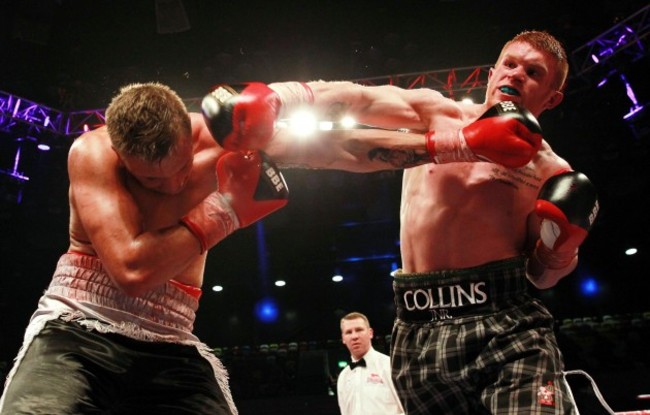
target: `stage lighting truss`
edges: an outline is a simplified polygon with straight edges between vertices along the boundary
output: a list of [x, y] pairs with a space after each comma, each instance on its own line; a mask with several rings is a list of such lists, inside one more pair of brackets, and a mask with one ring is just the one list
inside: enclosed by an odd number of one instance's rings
[[628, 113], [622, 117], [626, 120], [630, 120], [642, 111], [646, 103], [639, 101], [633, 87], [632, 83], [628, 81], [626, 74], [620, 68], [625, 65], [639, 61], [646, 56], [648, 45], [648, 39], [650, 32], [650, 4], [575, 50], [571, 55], [576, 66], [577, 77], [583, 77], [597, 73], [596, 87], [601, 87], [612, 78], [617, 77], [621, 82], [631, 103]]
[[485, 65], [444, 69], [431, 71], [392, 75], [385, 76], [352, 80], [352, 82], [370, 86], [377, 85], [394, 85], [405, 89], [428, 88], [436, 90], [453, 99], [459, 99], [470, 96], [475, 96], [481, 99], [483, 98], [482, 94], [487, 86], [488, 76], [492, 64], [485, 64]]
[[597, 67], [606, 63], [615, 56], [619, 57], [624, 55], [626, 60], [633, 62], [642, 58], [646, 54], [648, 37], [650, 33], [650, 4], [575, 50], [572, 54], [575, 66], [576, 76], [583, 76]]
[[28, 126], [31, 132], [35, 135], [46, 132], [60, 134], [63, 123], [66, 117], [64, 113], [14, 95], [0, 91], [0, 129], [7, 132], [10, 132], [19, 125]]
[[[65, 113], [5, 92], [0, 91], [0, 130], [11, 133], [15, 136], [23, 134], [24, 127], [18, 132], [14, 131], [19, 125], [28, 126], [27, 134], [37, 138], [44, 133], [65, 137], [75, 137], [105, 124], [105, 109], [85, 110]], [[582, 77], [596, 68], [604, 66], [614, 57], [623, 57], [631, 63], [640, 59], [646, 54], [648, 35], [650, 31], [650, 4], [610, 29], [575, 50], [572, 55], [576, 69], [576, 77]], [[463, 67], [351, 80], [362, 85], [395, 85], [406, 89], [429, 88], [437, 90], [450, 98], [459, 100], [471, 96], [480, 100], [487, 84], [490, 65]], [[628, 82], [624, 74], [610, 69], [607, 73], [610, 77], [614, 75], [622, 80], [632, 104], [630, 111], [625, 118], [629, 119], [642, 109], [644, 104], [637, 101], [632, 85]], [[189, 111], [200, 111], [200, 98], [192, 98], [184, 100]]]
[[105, 124], [105, 118], [104, 109], [99, 109], [95, 110], [91, 110], [70, 112], [68, 115], [61, 135], [76, 137], [90, 130], [92, 130], [102, 126]]

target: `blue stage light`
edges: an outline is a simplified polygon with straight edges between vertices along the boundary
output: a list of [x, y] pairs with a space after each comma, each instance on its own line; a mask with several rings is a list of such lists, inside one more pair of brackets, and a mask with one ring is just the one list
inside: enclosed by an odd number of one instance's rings
[[257, 303], [255, 307], [255, 313], [259, 321], [266, 323], [271, 323], [277, 321], [279, 313], [278, 307], [276, 303], [273, 299], [269, 298], [264, 298]]
[[600, 290], [600, 287], [598, 283], [594, 278], [590, 277], [588, 277], [582, 281], [580, 286], [581, 292], [583, 295], [588, 296], [593, 296], [597, 294]]

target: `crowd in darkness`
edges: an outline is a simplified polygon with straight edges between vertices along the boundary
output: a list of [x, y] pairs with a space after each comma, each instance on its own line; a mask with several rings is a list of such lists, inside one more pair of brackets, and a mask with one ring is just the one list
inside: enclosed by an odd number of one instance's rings
[[[644, 350], [650, 339], [650, 312], [569, 318], [557, 322], [556, 333], [566, 359], [567, 370], [584, 370], [595, 379], [602, 394], [612, 408], [616, 410], [635, 410], [648, 409], [647, 400], [637, 399], [638, 395], [646, 394], [648, 383], [645, 376], [650, 369], [650, 357]], [[214, 351], [228, 367], [231, 374], [233, 395], [246, 405], [254, 405], [256, 400], [296, 397], [320, 396], [336, 410], [336, 399], [332, 396], [336, 389], [336, 378], [341, 369], [337, 364], [350, 358], [340, 339], [323, 341], [308, 341], [225, 347], [216, 347]], [[589, 392], [591, 386], [582, 379], [569, 377], [569, 381], [583, 412], [587, 413], [598, 408], [597, 403]], [[390, 335], [376, 335], [372, 345], [378, 352], [389, 353]]]
[[[259, 409], [272, 415], [286, 409], [278, 401], [297, 402], [304, 406], [305, 413], [325, 413], [329, 410], [337, 410], [335, 393], [337, 376], [341, 369], [339, 362], [349, 360], [349, 353], [338, 339], [327, 340], [301, 341], [222, 347], [215, 345], [213, 351], [223, 362], [230, 372], [232, 393], [244, 412], [253, 413]], [[636, 410], [647, 409], [647, 402], [636, 397], [647, 393], [648, 382], [645, 376], [650, 370], [650, 357], [645, 349], [650, 340], [650, 311], [643, 313], [637, 313], [569, 318], [557, 321], [556, 332], [566, 360], [567, 370], [585, 370], [595, 379], [602, 394], [612, 408], [616, 410]], [[589, 392], [591, 386], [582, 380], [568, 377], [576, 398], [582, 406], [581, 410], [589, 413], [588, 408], [599, 408]], [[373, 341], [373, 346], [377, 351], [388, 353], [390, 345], [390, 334], [378, 334]], [[9, 361], [0, 361], [0, 376], [4, 378], [9, 368]], [[294, 407], [292, 413], [300, 414], [301, 408]], [[325, 412], [308, 412], [319, 408]]]

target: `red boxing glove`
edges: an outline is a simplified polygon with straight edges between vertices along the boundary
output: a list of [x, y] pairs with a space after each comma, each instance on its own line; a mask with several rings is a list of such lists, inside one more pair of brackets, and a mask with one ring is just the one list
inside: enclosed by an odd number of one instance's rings
[[510, 101], [504, 101], [497, 104], [484, 113], [479, 119], [451, 135], [438, 134], [429, 131], [425, 136], [427, 149], [433, 161], [437, 163], [485, 161], [500, 164], [506, 167], [513, 168], [521, 167], [527, 164], [539, 150], [542, 140], [542, 131], [535, 117], [527, 110]]
[[235, 86], [219, 85], [203, 98], [201, 106], [206, 123], [216, 141], [225, 149], [232, 150], [263, 149], [271, 139], [274, 130], [275, 122], [280, 110], [281, 102], [279, 95], [263, 83], [255, 82]]
[[230, 152], [219, 158], [217, 162], [217, 175], [219, 186], [219, 192], [228, 200], [236, 214], [241, 227], [245, 227], [258, 220], [283, 207], [288, 203], [288, 189], [285, 181], [280, 171], [274, 163], [270, 160], [266, 154], [260, 151], [249, 151], [247, 152]]
[[540, 239], [537, 243], [534, 253], [540, 263], [550, 269], [560, 269], [570, 265], [578, 251], [578, 247], [583, 243], [596, 218], [599, 208], [596, 189], [587, 177], [581, 173], [569, 171], [554, 176], [548, 179], [541, 188], [535, 208], [535, 212], [541, 220]]
[[288, 189], [281, 173], [263, 152], [230, 152], [226, 153], [217, 160], [216, 172], [218, 180], [218, 191], [211, 194], [181, 219], [181, 223], [189, 229], [200, 242], [201, 254], [213, 246], [240, 227], [245, 227], [279, 209], [286, 205], [288, 201]]

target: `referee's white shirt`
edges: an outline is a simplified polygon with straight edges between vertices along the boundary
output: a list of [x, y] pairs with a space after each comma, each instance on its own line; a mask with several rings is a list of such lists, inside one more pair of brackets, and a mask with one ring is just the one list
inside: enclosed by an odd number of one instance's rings
[[353, 370], [348, 366], [343, 369], [339, 375], [337, 382], [337, 390], [338, 404], [342, 415], [399, 415], [404, 413], [391, 379], [390, 357], [371, 348], [363, 357], [366, 362], [366, 367], [357, 367]]

